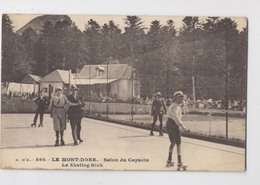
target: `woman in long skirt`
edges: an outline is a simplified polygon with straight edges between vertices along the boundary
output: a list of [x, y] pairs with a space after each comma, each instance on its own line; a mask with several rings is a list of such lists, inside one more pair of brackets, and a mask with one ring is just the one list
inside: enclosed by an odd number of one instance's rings
[[[53, 124], [56, 135], [56, 137], [55, 146], [59, 146], [59, 144], [62, 146], [66, 145], [65, 144], [64, 139], [63, 141], [64, 130], [66, 130], [66, 106], [76, 106], [79, 104], [77, 103], [71, 103], [63, 93], [62, 93], [63, 91], [61, 87], [57, 87], [59, 88], [56, 88], [54, 96], [51, 99], [49, 107], [51, 114], [51, 118], [53, 118]], [[59, 141], [59, 135], [60, 137], [60, 144]]]

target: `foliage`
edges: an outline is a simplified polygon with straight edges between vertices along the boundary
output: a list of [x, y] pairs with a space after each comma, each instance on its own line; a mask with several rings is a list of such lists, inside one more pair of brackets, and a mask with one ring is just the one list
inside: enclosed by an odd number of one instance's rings
[[82, 33], [68, 17], [59, 20], [56, 16], [55, 21], [50, 21], [50, 17], [42, 26], [41, 30], [35, 30], [29, 27], [21, 33], [14, 33], [12, 23], [8, 15], [2, 15], [2, 31], [3, 35], [2, 44], [2, 81], [7, 82], [14, 81], [18, 82], [27, 73], [32, 73], [38, 75], [43, 76], [57, 69], [72, 69], [73, 72], [87, 64], [99, 64], [107, 62], [114, 63], [124, 63], [132, 65], [139, 71], [142, 86], [141, 91], [142, 96], [150, 96], [156, 91], [161, 91], [164, 96], [170, 97], [175, 90], [182, 90], [189, 96], [192, 92], [191, 78], [194, 74], [196, 81], [197, 98], [201, 99], [206, 98], [223, 99], [225, 95], [226, 78], [228, 78], [228, 98], [245, 99], [246, 95], [247, 55], [247, 28], [241, 31], [238, 30], [236, 22], [229, 18], [212, 17], [208, 17], [202, 20], [198, 17], [186, 17], [182, 19], [183, 25], [178, 31], [176, 28], [173, 20], [169, 20], [164, 24], [157, 20], [151, 22], [149, 28], [145, 28], [142, 19], [137, 16], [127, 16], [124, 20], [125, 25], [122, 29], [112, 20], [102, 25], [92, 19], [86, 21], [85, 29]]

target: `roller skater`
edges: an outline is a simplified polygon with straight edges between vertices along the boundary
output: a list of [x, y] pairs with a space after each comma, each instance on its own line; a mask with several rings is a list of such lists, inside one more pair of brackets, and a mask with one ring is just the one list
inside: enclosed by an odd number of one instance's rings
[[151, 128], [150, 135], [152, 136], [154, 135], [153, 130], [154, 132], [154, 127], [157, 121], [157, 120], [159, 116], [160, 127], [159, 136], [163, 136], [162, 127], [163, 116], [166, 112], [166, 107], [164, 102], [161, 97], [162, 97], [161, 93], [159, 92], [158, 91], [155, 95], [155, 99], [152, 104], [151, 111], [151, 116], [153, 116], [153, 122]]
[[85, 104], [82, 100], [82, 99], [78, 94], [78, 89], [74, 84], [71, 88], [71, 95], [67, 97], [70, 102], [75, 103], [79, 103], [79, 105], [77, 106], [73, 106], [69, 107], [68, 114], [68, 118], [70, 121], [71, 128], [72, 132], [72, 136], [74, 143], [74, 145], [78, 145], [78, 144], [83, 142], [80, 135], [81, 129], [81, 122], [83, 115], [83, 111], [81, 108], [85, 106]]
[[182, 105], [184, 95], [182, 91], [178, 91], [174, 93], [173, 103], [168, 107], [167, 114], [167, 123], [166, 121], [167, 132], [171, 143], [169, 147], [169, 152], [168, 159], [166, 165], [166, 167], [170, 167], [173, 166], [174, 163], [172, 163], [172, 155], [175, 144], [177, 145], [178, 162], [177, 171], [186, 170], [188, 166], [182, 163], [181, 154], [181, 134], [179, 128], [182, 128], [183, 130], [187, 130], [186, 129], [181, 119], [182, 114], [181, 109], [181, 103]]
[[36, 124], [37, 120], [39, 114], [40, 116], [40, 125], [39, 123], [38, 127], [43, 127], [43, 119], [44, 113], [46, 108], [48, 108], [49, 102], [48, 98], [44, 96], [44, 92], [42, 91], [40, 91], [38, 96], [34, 98], [33, 97], [33, 102], [34, 100], [37, 106], [37, 109], [34, 117], [33, 124], [32, 122], [31, 127], [36, 127]]
[[[55, 146], [64, 146], [65, 144], [63, 137], [64, 133], [64, 130], [66, 130], [66, 109], [65, 107], [66, 105], [71, 106], [76, 106], [80, 104], [76, 103], [72, 103], [68, 100], [66, 96], [62, 94], [63, 91], [61, 87], [57, 87], [55, 91], [55, 94], [51, 99], [49, 107], [51, 113], [50, 115], [52, 119], [53, 117], [53, 124], [55, 132], [56, 137]], [[60, 144], [59, 141], [59, 136], [60, 138]]]

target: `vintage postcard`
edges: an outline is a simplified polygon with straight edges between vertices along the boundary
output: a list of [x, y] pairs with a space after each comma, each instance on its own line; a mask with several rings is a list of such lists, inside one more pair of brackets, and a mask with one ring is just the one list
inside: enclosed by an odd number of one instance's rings
[[167, 171], [246, 171], [247, 60], [248, 36], [247, 19], [240, 17], [152, 16], [128, 15], [124, 16], [98, 15], [47, 15], [25, 14], [2, 14], [1, 91], [1, 169], [51, 169], [74, 170], [144, 170]]

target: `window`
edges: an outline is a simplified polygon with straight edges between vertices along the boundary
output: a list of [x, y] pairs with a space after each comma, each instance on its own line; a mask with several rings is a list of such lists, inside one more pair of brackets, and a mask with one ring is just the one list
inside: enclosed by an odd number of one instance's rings
[[105, 69], [103, 68], [105, 67], [101, 67], [99, 65], [96, 69], [96, 72], [97, 76], [102, 76]]

